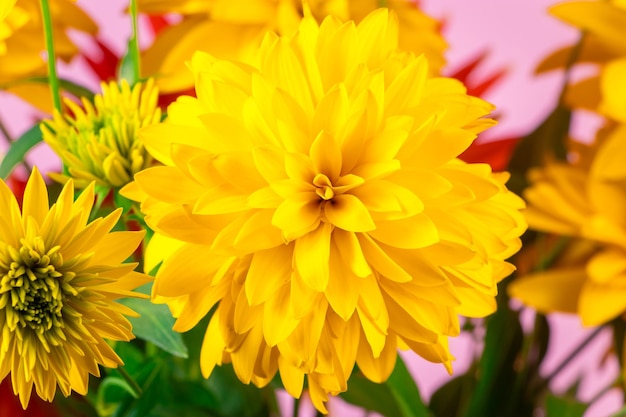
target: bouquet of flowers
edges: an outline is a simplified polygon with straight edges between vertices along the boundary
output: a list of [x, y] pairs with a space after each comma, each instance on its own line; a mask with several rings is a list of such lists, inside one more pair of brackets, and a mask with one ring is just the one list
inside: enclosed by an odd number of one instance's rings
[[[565, 390], [554, 389], [554, 380], [598, 334], [610, 333], [614, 342], [604, 356], [623, 365], [626, 330], [626, 163], [626, 3], [620, 0], [567, 1], [550, 9], [551, 14], [579, 30], [580, 40], [545, 57], [537, 72], [561, 72], [564, 80], [558, 102], [544, 121], [519, 137], [484, 140], [479, 135], [496, 124], [497, 106], [481, 97], [507, 74], [501, 70], [477, 77], [482, 55], [450, 70], [446, 62], [445, 26], [412, 1], [310, 0], [129, 0], [122, 19], [129, 34], [124, 54], [114, 52], [84, 0], [0, 0], [0, 88], [4, 97], [17, 97], [38, 116], [14, 138], [7, 108], [0, 109], [0, 129], [7, 142], [0, 169], [0, 416], [203, 416], [358, 415], [458, 417], [584, 416], [606, 393], [626, 390], [622, 371], [588, 401], [577, 395], [578, 380]], [[582, 325], [595, 328], [550, 372], [542, 370], [558, 324], [546, 318], [557, 311], [579, 316]], [[433, 362], [451, 375], [431, 396], [419, 393], [424, 377], [411, 364]], [[466, 369], [457, 369], [449, 341], [468, 336], [473, 342]], [[579, 137], [572, 120], [591, 113], [599, 126], [587, 140]], [[85, 84], [72, 64], [100, 81], [99, 90]], [[28, 153], [41, 142], [48, 156], [34, 158]], [[62, 162], [54, 169], [41, 164], [52, 156]]]

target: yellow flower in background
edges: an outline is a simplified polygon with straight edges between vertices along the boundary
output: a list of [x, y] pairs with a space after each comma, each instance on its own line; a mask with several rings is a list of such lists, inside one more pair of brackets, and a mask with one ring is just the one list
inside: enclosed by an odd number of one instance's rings
[[[248, 61], [254, 56], [265, 32], [271, 30], [283, 35], [290, 35], [296, 30], [303, 15], [302, 0], [221, 0], [209, 1], [187, 0], [180, 1], [162, 0], [139, 0], [138, 4], [141, 11], [151, 14], [180, 13], [185, 17], [182, 22], [162, 32], [145, 54], [142, 62], [144, 75], [155, 77], [161, 90], [165, 92], [183, 91], [193, 86], [193, 76], [185, 65], [197, 49], [221, 58]], [[437, 74], [445, 63], [444, 52], [447, 45], [439, 31], [439, 22], [424, 14], [415, 3], [402, 0], [391, 0], [386, 2], [389, 9], [396, 11], [399, 17], [400, 48], [412, 51], [418, 54], [425, 53], [430, 63], [429, 70]], [[308, 2], [313, 14], [320, 23], [326, 16], [333, 15], [344, 21], [351, 20], [358, 22], [378, 7], [379, 2], [368, 0], [317, 0]]]
[[509, 285], [511, 295], [520, 299], [526, 304], [544, 313], [556, 311], [579, 314], [583, 325], [599, 325], [613, 319], [626, 311], [626, 199], [626, 167], [623, 162], [626, 155], [626, 126], [620, 126], [592, 146], [579, 145], [582, 150], [582, 162], [571, 165], [554, 163], [534, 172], [531, 178], [532, 183], [525, 195], [529, 206], [526, 212], [530, 227], [542, 231], [572, 237], [573, 243], [556, 265], [545, 271], [518, 278]]
[[5, 18], [8, 14], [15, 4], [17, 0], [6, 0], [1, 4], [0, 5], [0, 21], [4, 20]]
[[[4, 20], [0, 25], [0, 89], [5, 90], [17, 95], [45, 111], [52, 112], [51, 94], [48, 85], [24, 82], [28, 78], [47, 75], [47, 69], [43, 54], [45, 50], [44, 33], [39, 0], [21, 0], [10, 9]], [[50, 0], [50, 6], [52, 17], [56, 55], [67, 62], [78, 53], [78, 48], [68, 35], [70, 30], [76, 30], [90, 34], [97, 33], [97, 27], [90, 17], [76, 5], [66, 0]]]
[[5, 41], [12, 33], [10, 23], [5, 21], [9, 13], [13, 8], [17, 0], [5, 0], [0, 5], [0, 56], [6, 52], [6, 48]]
[[46, 186], [39, 172], [35, 168], [27, 184], [22, 209], [5, 183], [0, 181], [0, 253], [0, 381], [10, 374], [14, 393], [19, 396], [23, 407], [27, 407], [34, 384], [38, 396], [52, 402], [57, 386], [66, 397], [73, 390], [82, 394], [87, 393], [89, 374], [99, 376], [99, 366], [115, 367], [122, 362], [105, 340], [127, 341], [133, 338], [130, 322], [124, 317], [135, 313], [114, 301], [120, 298], [139, 296], [131, 290], [151, 280], [148, 276], [133, 271], [136, 264], [122, 263], [137, 248], [143, 237], [143, 232], [110, 232], [122, 213], [120, 209], [103, 218], [88, 222], [94, 199], [94, 189], [91, 185], [74, 202], [74, 189], [71, 181], [65, 185], [56, 203], [49, 207]]
[[[132, 181], [134, 174], [150, 166], [153, 161], [136, 134], [140, 128], [161, 122], [161, 111], [158, 105], [158, 90], [151, 79], [144, 83], [137, 83], [132, 89], [124, 79], [120, 84], [113, 82], [107, 84], [102, 82], [102, 93], [95, 96], [93, 104], [86, 99], [82, 99], [82, 108], [70, 100], [65, 102], [73, 115], [62, 115], [55, 111], [53, 120], [46, 120], [41, 125], [44, 139], [61, 158], [71, 177], [75, 179], [77, 186], [84, 187], [92, 181], [107, 187], [119, 188]], [[60, 175], [50, 174], [57, 180], [65, 182], [67, 177]]]
[[[626, 2], [618, 1], [595, 0], [597, 1], [580, 1], [561, 3], [553, 6], [549, 13], [584, 32], [580, 50], [577, 54], [577, 63], [590, 63], [597, 66], [598, 71], [592, 76], [576, 82], [568, 87], [566, 100], [572, 107], [596, 111], [611, 118], [624, 123], [626, 118], [623, 113], [617, 112], [611, 110], [616, 101], [623, 101], [623, 87], [618, 90], [614, 90], [615, 84], [624, 84], [623, 70], [626, 66], [626, 33], [623, 29], [626, 25]], [[571, 47], [558, 50], [548, 57], [540, 65], [537, 71], [542, 72], [565, 66], [573, 52]]]
[[395, 14], [381, 8], [357, 24], [329, 16], [320, 24], [307, 16], [293, 36], [266, 35], [256, 59], [249, 66], [198, 52], [191, 62], [198, 98], [182, 97], [168, 109], [168, 122], [141, 130], [145, 147], [164, 165], [141, 171], [122, 193], [141, 202], [148, 224], [160, 236], [177, 241], [176, 248], [168, 247], [153, 288], [153, 301], [168, 303], [177, 320], [175, 330], [191, 330], [218, 302], [203, 343], [200, 366], [206, 378], [216, 365], [231, 361], [241, 382], [264, 386], [278, 371], [289, 394], [300, 397], [306, 375], [313, 404], [323, 412], [329, 395], [344, 391], [355, 363], [370, 380], [384, 382], [395, 365], [397, 348], [410, 349], [431, 361], [443, 363], [452, 370], [446, 337], [459, 335], [458, 314], [482, 317], [495, 311], [496, 283], [514, 270], [505, 260], [518, 250], [525, 222], [519, 211], [524, 202], [505, 188], [506, 175], [493, 175], [488, 165], [463, 163], [456, 158], [492, 120], [483, 118], [493, 109], [490, 104], [465, 94], [465, 88], [456, 80], [430, 77], [427, 58], [398, 50], [398, 22]]

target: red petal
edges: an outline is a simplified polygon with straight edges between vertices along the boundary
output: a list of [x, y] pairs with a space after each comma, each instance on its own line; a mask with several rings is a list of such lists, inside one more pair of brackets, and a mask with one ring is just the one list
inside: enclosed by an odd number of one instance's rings
[[515, 137], [511, 138], [497, 139], [492, 141], [481, 143], [473, 143], [459, 158], [468, 163], [487, 163], [492, 167], [493, 171], [501, 171], [505, 170], [515, 147], [520, 138]]

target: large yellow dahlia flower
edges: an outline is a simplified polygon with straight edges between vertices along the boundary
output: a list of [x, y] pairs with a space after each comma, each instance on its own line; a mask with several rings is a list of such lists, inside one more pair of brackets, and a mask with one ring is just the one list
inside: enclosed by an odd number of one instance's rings
[[120, 216], [121, 208], [106, 217], [88, 222], [94, 199], [93, 186], [89, 187], [74, 202], [74, 189], [71, 181], [65, 185], [55, 204], [49, 207], [46, 186], [40, 174], [35, 168], [26, 186], [22, 209], [5, 183], [0, 181], [0, 321], [0, 381], [10, 374], [14, 392], [26, 409], [34, 385], [38, 396], [49, 401], [53, 399], [57, 385], [66, 397], [73, 390], [82, 394], [87, 392], [89, 374], [99, 375], [99, 365], [115, 367], [122, 362], [105, 340], [127, 341], [133, 338], [130, 322], [123, 316], [135, 313], [114, 300], [138, 295], [131, 290], [149, 281], [150, 277], [133, 271], [136, 265], [121, 263], [136, 249], [143, 237], [143, 232], [110, 232]]
[[[140, 128], [161, 122], [161, 111], [158, 105], [158, 90], [154, 85], [153, 80], [137, 84], [131, 88], [124, 79], [120, 84], [113, 82], [108, 84], [102, 83], [102, 93], [95, 96], [93, 104], [83, 97], [82, 101], [83, 109], [69, 99], [64, 101], [73, 115], [62, 115], [55, 110], [53, 120], [45, 120], [41, 125], [44, 140], [61, 158], [71, 177], [75, 179], [76, 185], [82, 187], [93, 181], [107, 187], [119, 188], [132, 181], [134, 174], [150, 166], [153, 161], [136, 135]], [[67, 180], [66, 176], [51, 174], [54, 178], [62, 182]]]
[[[162, 32], [147, 51], [142, 62], [144, 75], [156, 77], [159, 87], [165, 92], [185, 90], [193, 86], [193, 78], [184, 64], [198, 50], [204, 51], [220, 58], [248, 61], [254, 54], [265, 32], [271, 30], [284, 35], [291, 35], [296, 30], [303, 15], [302, 0], [219, 0], [209, 1], [187, 0], [138, 0], [140, 10], [148, 14], [179, 13], [185, 16], [182, 22]], [[429, 69], [435, 73], [445, 64], [444, 52], [447, 45], [439, 31], [440, 23], [422, 12], [415, 2], [404, 0], [389, 0], [384, 4], [399, 15], [399, 44], [401, 48], [426, 55], [430, 63]], [[307, 3], [319, 23], [328, 15], [333, 15], [344, 21], [351, 20], [358, 22], [378, 7], [381, 2], [374, 0], [314, 0]]]
[[[4, 21], [0, 23], [0, 89], [9, 91], [25, 99], [44, 110], [52, 111], [51, 95], [46, 85], [34, 83], [24, 83], [28, 78], [46, 76], [47, 72], [46, 62], [42, 56], [45, 50], [44, 32], [39, 0], [21, 0], [9, 9]], [[70, 29], [92, 34], [96, 33], [97, 27], [91, 18], [76, 5], [66, 0], [50, 0], [50, 8], [52, 16], [56, 55], [67, 62], [78, 53], [78, 48], [73, 42], [68, 35]], [[3, 5], [7, 1], [2, 0]]]
[[613, 319], [626, 311], [626, 199], [626, 167], [623, 162], [626, 155], [626, 126], [621, 126], [592, 146], [578, 145], [582, 151], [580, 162], [574, 164], [554, 163], [533, 172], [531, 187], [524, 193], [529, 205], [526, 214], [531, 228], [574, 238], [569, 247], [555, 266], [548, 270], [516, 279], [509, 287], [511, 295], [542, 312], [563, 312], [579, 314], [583, 325], [598, 325]]
[[394, 367], [397, 347], [410, 349], [429, 360], [452, 366], [446, 337], [459, 335], [458, 314], [481, 317], [495, 311], [496, 283], [514, 269], [504, 260], [518, 250], [525, 223], [519, 210], [524, 203], [504, 187], [506, 176], [492, 174], [488, 165], [466, 164], [456, 158], [492, 120], [482, 118], [493, 109], [487, 102], [466, 95], [464, 87], [456, 80], [430, 77], [426, 58], [398, 50], [398, 23], [395, 15], [383, 8], [367, 16], [357, 25], [329, 16], [319, 26], [313, 18], [305, 18], [294, 36], [282, 37], [267, 34], [253, 66], [197, 53], [191, 63], [198, 98], [182, 97], [168, 108], [168, 122], [141, 130], [145, 146], [163, 165], [137, 173], [134, 183], [121, 192], [141, 202], [148, 224], [159, 234], [182, 241], [175, 252], [165, 257], [152, 290], [155, 301], [168, 303], [177, 319], [175, 330], [185, 331], [196, 325], [218, 302], [202, 346], [201, 367], [205, 377], [220, 363], [231, 362], [241, 382], [264, 386], [279, 371], [287, 392], [299, 397], [306, 374], [313, 403], [324, 412], [328, 394], [343, 392], [355, 364], [372, 381], [384, 381]]

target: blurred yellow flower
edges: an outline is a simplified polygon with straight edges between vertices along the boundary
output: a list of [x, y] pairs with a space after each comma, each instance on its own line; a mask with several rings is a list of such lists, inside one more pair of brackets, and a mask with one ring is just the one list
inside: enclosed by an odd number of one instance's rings
[[[161, 121], [161, 111], [157, 104], [158, 98], [158, 90], [151, 79], [144, 83], [137, 83], [132, 89], [124, 79], [120, 84], [113, 82], [107, 84], [102, 82], [102, 93], [95, 96], [93, 104], [86, 99], [82, 99], [83, 109], [69, 99], [65, 102], [72, 115], [62, 115], [55, 111], [53, 120], [45, 120], [41, 125], [44, 139], [61, 158], [78, 187], [84, 187], [92, 181], [107, 187], [119, 188], [132, 181], [134, 174], [152, 165], [152, 159], [137, 136], [138, 129]], [[67, 176], [51, 174], [57, 181], [66, 182]]]
[[16, 0], [4, 0], [0, 5], [0, 22], [4, 21], [6, 17], [14, 6], [16, 2]]
[[[618, 102], [623, 102], [624, 83], [623, 71], [626, 66], [626, 33], [624, 29], [626, 25], [626, 3], [622, 1], [594, 0], [596, 1], [580, 1], [561, 3], [554, 6], [550, 9], [551, 14], [571, 25], [581, 30], [584, 34], [577, 56], [577, 62], [595, 64], [599, 70], [594, 75], [576, 82], [568, 88], [566, 100], [572, 107], [585, 109], [598, 112], [622, 123], [626, 121], [626, 117], [623, 112], [615, 111], [614, 105]], [[574, 48], [570, 47], [558, 50], [545, 59], [538, 68], [540, 72], [550, 70], [564, 66], [569, 60]], [[622, 86], [618, 89], [614, 89], [618, 85]]]
[[621, 126], [609, 132], [608, 137], [591, 146], [578, 145], [581, 149], [581, 162], [573, 164], [554, 163], [533, 172], [531, 179], [533, 183], [525, 193], [529, 206], [526, 213], [529, 224], [533, 229], [573, 237], [572, 245], [555, 266], [545, 271], [518, 278], [508, 286], [511, 295], [520, 299], [526, 304], [544, 313], [556, 311], [578, 314], [585, 325], [598, 325], [613, 319], [626, 311], [626, 201], [626, 166], [623, 162], [626, 155], [626, 126]]
[[165, 165], [144, 170], [121, 192], [140, 201], [149, 226], [159, 234], [180, 241], [175, 252], [167, 255], [153, 287], [153, 300], [168, 303], [177, 320], [175, 330], [190, 330], [219, 302], [208, 327], [201, 355], [202, 374], [208, 377], [216, 365], [231, 361], [241, 382], [264, 386], [279, 371], [287, 392], [299, 398], [306, 374], [313, 404], [323, 412], [329, 395], [344, 391], [355, 363], [370, 380], [383, 382], [394, 367], [397, 348], [409, 349], [452, 370], [446, 337], [460, 334], [458, 315], [483, 316], [495, 311], [496, 283], [514, 270], [505, 260], [519, 249], [525, 222], [519, 211], [524, 202], [505, 188], [506, 175], [493, 175], [488, 165], [464, 163], [455, 158], [472, 143], [477, 134], [494, 123], [485, 117], [493, 106], [466, 94], [463, 86], [456, 80], [430, 77], [427, 58], [398, 50], [398, 22], [395, 14], [381, 8], [357, 24], [329, 16], [320, 24], [306, 17], [293, 37], [268, 33], [252, 65], [221, 60], [199, 51], [191, 62], [198, 98], [182, 97], [168, 109], [168, 122], [141, 130], [146, 148]]
[[[303, 15], [302, 0], [219, 0], [209, 1], [187, 0], [178, 1], [166, 0], [138, 0], [140, 10], [148, 14], [179, 13], [185, 16], [183, 21], [160, 34], [153, 45], [146, 52], [142, 63], [145, 76], [155, 76], [161, 90], [167, 92], [187, 90], [193, 86], [193, 76], [185, 65], [197, 49], [221, 58], [248, 61], [256, 52], [264, 33], [271, 30], [287, 36], [296, 30]], [[439, 23], [422, 12], [415, 3], [404, 0], [389, 0], [386, 5], [399, 15], [400, 47], [418, 54], [425, 53], [430, 63], [430, 71], [437, 73], [445, 63], [444, 54], [447, 45], [439, 31]], [[380, 2], [369, 0], [317, 0], [307, 2], [318, 22], [330, 14], [344, 21], [351, 20], [358, 22], [377, 7]]]
[[[26, 82], [29, 78], [47, 75], [46, 61], [41, 57], [45, 51], [44, 33], [39, 0], [22, 0], [9, 10], [3, 22], [0, 23], [0, 89], [6, 90], [23, 98], [45, 111], [52, 111], [51, 96], [48, 85]], [[78, 49], [68, 36], [70, 29], [93, 34], [97, 33], [97, 27], [90, 17], [74, 4], [66, 0], [50, 0], [50, 7], [52, 16], [56, 55], [67, 62], [78, 53]]]
[[73, 390], [82, 394], [87, 393], [89, 374], [99, 376], [99, 365], [115, 367], [122, 362], [105, 340], [127, 341], [133, 338], [130, 322], [123, 316], [135, 313], [114, 301], [120, 298], [138, 296], [133, 289], [149, 281], [150, 277], [133, 271], [137, 264], [121, 264], [141, 242], [144, 232], [110, 232], [122, 213], [120, 209], [103, 218], [88, 222], [94, 199], [94, 189], [91, 185], [74, 202], [74, 189], [71, 181], [66, 184], [54, 205], [49, 207], [46, 186], [39, 172], [35, 168], [26, 187], [22, 209], [5, 183], [0, 181], [0, 258], [0, 381], [10, 374], [14, 393], [19, 396], [23, 407], [27, 407], [34, 384], [38, 396], [52, 402], [57, 385], [66, 397]]

